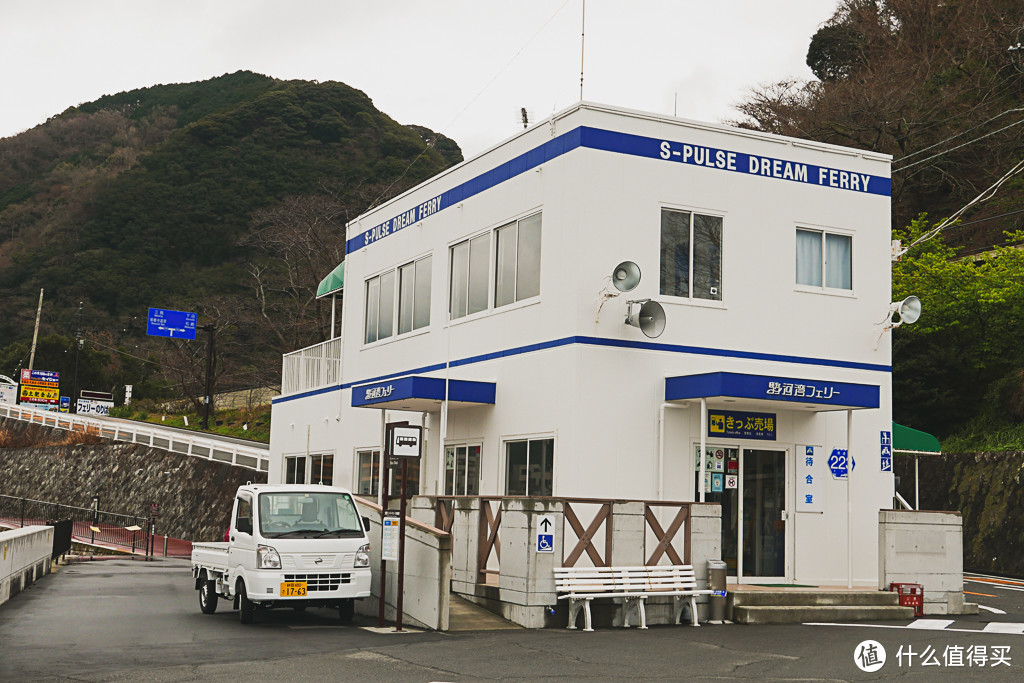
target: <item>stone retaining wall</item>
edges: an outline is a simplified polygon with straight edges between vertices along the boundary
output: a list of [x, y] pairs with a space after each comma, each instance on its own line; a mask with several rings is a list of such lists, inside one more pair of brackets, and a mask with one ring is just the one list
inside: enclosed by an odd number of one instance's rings
[[145, 446], [95, 439], [100, 443], [66, 444], [75, 433], [0, 417], [0, 444], [34, 443], [38, 445], [13, 448], [0, 447], [0, 494], [88, 508], [94, 495], [98, 496], [100, 510], [147, 517], [152, 502], [160, 505], [157, 533], [197, 541], [221, 540], [229, 520], [233, 496], [238, 486], [248, 483], [266, 483], [265, 473]]

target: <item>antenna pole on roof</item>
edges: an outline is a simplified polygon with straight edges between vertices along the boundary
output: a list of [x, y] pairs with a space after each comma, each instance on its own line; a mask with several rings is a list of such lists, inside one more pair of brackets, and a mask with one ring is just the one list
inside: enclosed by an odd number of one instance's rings
[[581, 31], [581, 62], [580, 85], [580, 100], [583, 101], [584, 60], [584, 49], [585, 27], [585, 0], [582, 0]]

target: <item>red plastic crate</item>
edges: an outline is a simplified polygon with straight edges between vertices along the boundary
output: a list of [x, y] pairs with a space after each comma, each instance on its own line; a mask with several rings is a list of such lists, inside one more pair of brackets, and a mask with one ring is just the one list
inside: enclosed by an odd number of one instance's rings
[[902, 606], [908, 606], [913, 607], [915, 616], [923, 616], [923, 585], [914, 583], [902, 583], [894, 582], [890, 584], [890, 591], [896, 591], [899, 596], [899, 604]]

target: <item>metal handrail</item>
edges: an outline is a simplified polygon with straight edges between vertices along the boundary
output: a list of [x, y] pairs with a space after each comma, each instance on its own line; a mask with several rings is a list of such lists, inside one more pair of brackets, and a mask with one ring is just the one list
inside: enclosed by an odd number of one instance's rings
[[341, 379], [341, 366], [342, 338], [338, 337], [282, 355], [282, 375], [281, 394], [287, 395], [338, 384]]
[[[0, 416], [40, 424], [70, 431], [77, 431], [115, 440], [141, 444], [173, 452], [259, 471], [269, 471], [269, 453], [267, 449], [231, 443], [203, 436], [192, 436], [177, 430], [164, 429], [155, 425], [143, 427], [72, 414], [60, 413], [22, 405], [0, 404]], [[173, 448], [177, 444], [184, 445], [184, 450]], [[164, 445], [157, 441], [167, 441]]]

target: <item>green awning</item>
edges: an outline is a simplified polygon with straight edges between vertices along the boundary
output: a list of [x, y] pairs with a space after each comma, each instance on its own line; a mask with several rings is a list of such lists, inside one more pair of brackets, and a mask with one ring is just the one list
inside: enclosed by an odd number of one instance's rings
[[934, 436], [925, 432], [910, 428], [893, 422], [892, 427], [893, 449], [894, 453], [925, 454], [937, 455], [941, 454], [941, 446], [939, 440]]
[[344, 277], [345, 263], [342, 262], [318, 284], [317, 299], [335, 294], [342, 291], [344, 286]]

